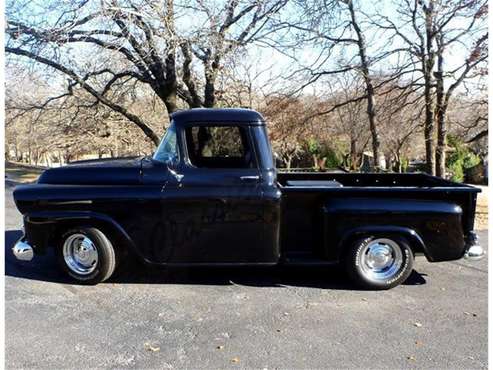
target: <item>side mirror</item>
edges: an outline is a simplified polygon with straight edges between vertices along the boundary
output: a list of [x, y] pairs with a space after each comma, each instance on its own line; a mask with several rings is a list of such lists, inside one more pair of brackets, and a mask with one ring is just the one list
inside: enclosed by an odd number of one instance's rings
[[168, 166], [175, 167], [178, 163], [178, 157], [175, 155], [174, 155], [167, 153], [164, 157], [163, 155], [163, 160]]
[[283, 167], [282, 166], [282, 162], [278, 153], [277, 152], [273, 152], [273, 157], [276, 169], [277, 168]]

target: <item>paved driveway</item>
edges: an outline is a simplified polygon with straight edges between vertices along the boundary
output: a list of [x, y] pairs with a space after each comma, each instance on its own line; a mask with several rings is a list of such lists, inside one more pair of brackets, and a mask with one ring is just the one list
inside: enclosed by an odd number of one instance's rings
[[[36, 258], [32, 263], [20, 263], [11, 256], [10, 247], [19, 235], [20, 216], [15, 209], [11, 197], [12, 186], [6, 184], [6, 368], [13, 368], [220, 368], [455, 368], [487, 368], [487, 259], [474, 263], [462, 261], [431, 264], [418, 257], [415, 271], [406, 284], [389, 291], [377, 292], [355, 290], [337, 269], [243, 269], [211, 270], [204, 269], [161, 271], [138, 266], [109, 282], [94, 287], [69, 284], [58, 271], [51, 255]], [[487, 246], [487, 231], [479, 233]]]

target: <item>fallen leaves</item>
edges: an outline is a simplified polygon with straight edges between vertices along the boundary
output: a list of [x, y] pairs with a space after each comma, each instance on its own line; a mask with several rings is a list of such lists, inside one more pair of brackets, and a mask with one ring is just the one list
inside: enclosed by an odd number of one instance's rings
[[155, 346], [148, 342], [147, 342], [145, 343], [144, 344], [144, 348], [148, 351], [152, 352], [156, 352], [160, 351], [160, 347], [159, 346]]

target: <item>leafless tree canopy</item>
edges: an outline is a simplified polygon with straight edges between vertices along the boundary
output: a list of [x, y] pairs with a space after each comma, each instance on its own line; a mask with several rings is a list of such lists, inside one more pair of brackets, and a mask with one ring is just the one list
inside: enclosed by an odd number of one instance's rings
[[367, 155], [375, 168], [403, 171], [409, 160], [424, 160], [429, 173], [445, 177], [449, 134], [458, 138], [484, 159], [487, 153], [487, 0], [400, 0], [370, 3], [356, 0], [121, 0], [81, 0], [70, 2], [57, 0], [35, 3], [25, 0], [9, 0], [6, 7], [7, 97], [6, 154], [13, 159], [33, 162], [64, 162], [87, 155], [110, 156], [147, 154], [153, 151], [169, 122], [168, 115], [180, 108], [244, 106], [260, 110], [267, 119], [274, 148], [285, 166], [318, 166], [312, 157], [336, 158], [349, 170], [359, 170]]

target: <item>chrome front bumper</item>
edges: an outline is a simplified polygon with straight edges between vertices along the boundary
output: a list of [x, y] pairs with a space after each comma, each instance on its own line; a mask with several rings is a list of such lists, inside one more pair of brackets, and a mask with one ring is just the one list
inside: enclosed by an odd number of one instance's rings
[[16, 259], [23, 261], [30, 261], [32, 260], [34, 256], [34, 252], [32, 246], [28, 244], [25, 240], [21, 239], [16, 242], [16, 243], [12, 249], [12, 251]]
[[466, 251], [464, 255], [464, 259], [468, 260], [473, 261], [481, 260], [486, 254], [486, 252], [483, 248], [483, 247], [478, 244], [478, 238], [476, 234], [475, 233], [471, 233], [470, 240], [470, 245]]

